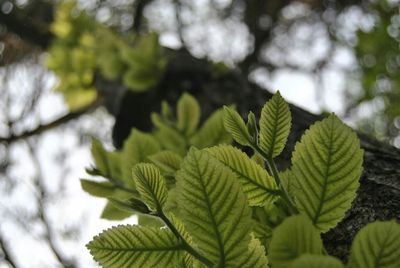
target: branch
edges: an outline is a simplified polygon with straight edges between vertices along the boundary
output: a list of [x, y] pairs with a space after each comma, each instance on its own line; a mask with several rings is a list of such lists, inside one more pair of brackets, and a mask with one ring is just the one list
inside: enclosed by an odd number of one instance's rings
[[93, 111], [100, 106], [102, 102], [100, 99], [96, 99], [96, 100], [88, 105], [77, 110], [69, 113], [47, 124], [41, 124], [34, 129], [33, 130], [29, 130], [17, 135], [12, 135], [8, 137], [0, 137], [0, 144], [3, 143], [10, 144], [14, 142], [19, 140], [28, 138], [32, 136], [38, 135], [44, 132], [57, 127], [70, 121], [79, 118], [81, 115], [89, 113]]
[[18, 267], [13, 259], [9, 250], [6, 245], [6, 242], [0, 232], [0, 248], [3, 253], [3, 258], [12, 268], [16, 268]]
[[43, 225], [45, 229], [45, 233], [44, 236], [46, 240], [51, 251], [60, 265], [65, 268], [76, 268], [75, 260], [67, 258], [63, 255], [60, 249], [56, 246], [54, 232], [53, 234], [53, 229], [48, 219], [47, 213], [45, 208], [46, 202], [45, 202], [48, 195], [44, 181], [41, 165], [37, 157], [35, 149], [31, 143], [27, 143], [28, 147], [33, 163], [36, 168], [36, 174], [34, 178], [34, 183], [37, 188], [38, 192], [36, 199], [38, 207], [38, 216]]
[[153, 0], [139, 0], [137, 2], [134, 14], [133, 28], [136, 33], [140, 33], [140, 31], [142, 24], [143, 14], [145, 7]]
[[4, 14], [4, 13], [0, 11], [0, 23], [6, 26], [9, 31], [13, 32], [22, 38], [27, 40], [32, 43], [37, 45], [43, 49], [46, 49], [49, 45], [53, 37], [52, 33], [47, 30], [49, 29], [43, 30], [39, 29], [33, 22], [31, 18], [27, 18], [21, 14], [18, 14], [18, 9], [14, 8], [14, 10], [8, 14]]

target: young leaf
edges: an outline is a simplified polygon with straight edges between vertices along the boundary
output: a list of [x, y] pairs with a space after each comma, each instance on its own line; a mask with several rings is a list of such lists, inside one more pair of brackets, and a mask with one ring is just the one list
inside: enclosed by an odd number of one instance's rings
[[265, 250], [258, 239], [254, 238], [253, 237], [249, 244], [249, 246], [247, 252], [242, 253], [242, 259], [240, 265], [234, 266], [237, 267], [244, 267], [259, 268], [263, 268], [268, 267], [268, 261], [266, 256], [265, 255]]
[[171, 110], [169, 105], [166, 101], [162, 101], [161, 106], [161, 115], [164, 120], [167, 120], [172, 121], [173, 119], [172, 111]]
[[102, 267], [107, 268], [155, 267], [169, 267], [178, 262], [182, 258], [183, 252], [183, 248], [175, 236], [167, 229], [161, 229], [149, 227], [144, 227], [128, 225], [123, 226], [121, 225], [107, 230], [94, 237], [92, 241], [87, 244], [87, 247], [94, 258]]
[[198, 132], [195, 134], [191, 140], [192, 144], [197, 148], [204, 148], [213, 146], [219, 144], [224, 143], [228, 144], [232, 142], [232, 138], [230, 134], [226, 131], [224, 127], [223, 120], [224, 113], [222, 109], [219, 109], [212, 114], [205, 122]]
[[300, 142], [296, 144], [292, 159], [292, 173], [294, 176], [296, 188], [295, 192], [296, 204], [299, 210], [310, 218], [313, 223], [320, 231], [325, 232], [334, 227], [341, 221], [356, 195], [356, 191], [359, 185], [358, 181], [362, 171], [363, 152], [360, 148], [359, 140], [354, 132], [340, 121], [336, 116], [332, 114], [328, 118], [316, 123], [308, 130], [304, 134]]
[[185, 93], [181, 97], [178, 101], [177, 106], [177, 127], [181, 130], [188, 136], [192, 134], [197, 128], [199, 121], [201, 112], [200, 111], [200, 107], [197, 101], [194, 97], [189, 94]]
[[232, 108], [225, 106], [224, 107], [224, 124], [225, 128], [232, 136], [234, 140], [240, 144], [245, 146], [249, 146], [251, 143], [252, 138], [251, 137], [243, 120], [241, 116]]
[[264, 106], [261, 111], [259, 140], [261, 149], [271, 158], [275, 157], [281, 153], [285, 145], [290, 131], [291, 121], [291, 116], [288, 104], [287, 104], [278, 91]]
[[100, 197], [106, 197], [110, 196], [114, 194], [115, 188], [110, 182], [98, 182], [84, 179], [80, 179], [82, 189], [86, 192], [93, 196]]
[[400, 267], [400, 224], [393, 221], [391, 222], [376, 222], [369, 224], [358, 232], [352, 246], [348, 266], [350, 268], [396, 268]]
[[207, 151], [235, 173], [242, 185], [243, 190], [247, 197], [250, 206], [262, 206], [275, 200], [279, 195], [279, 190], [273, 178], [260, 166], [240, 150], [230, 145], [221, 145], [206, 149]]
[[162, 151], [160, 152], [155, 154], [149, 157], [149, 160], [152, 162], [166, 174], [169, 175], [174, 175], [177, 170], [179, 170], [181, 164], [183, 160], [181, 156], [171, 151]]
[[246, 125], [247, 129], [249, 133], [252, 138], [253, 142], [256, 142], [258, 134], [258, 129], [257, 125], [256, 118], [253, 112], [250, 111], [248, 114], [248, 119]]
[[141, 132], [139, 130], [133, 129], [131, 134], [128, 138], [124, 143], [123, 148], [121, 159], [122, 163], [122, 171], [123, 177], [125, 181], [130, 182], [131, 180], [131, 170], [134, 165], [138, 163], [147, 161], [147, 157], [156, 153], [161, 150], [159, 143], [154, 138], [152, 135]]
[[181, 169], [177, 174], [177, 191], [180, 195], [178, 201], [179, 214], [188, 231], [192, 236], [194, 242], [202, 252], [206, 255], [208, 259], [215, 263], [217, 267], [225, 267], [236, 266], [241, 257], [242, 253], [247, 251], [248, 245], [250, 241], [251, 221], [250, 211], [245, 197], [241, 190], [234, 173], [205, 151], [199, 151], [191, 148], [183, 163]]
[[160, 210], [165, 203], [167, 199], [167, 189], [165, 183], [164, 177], [160, 173], [159, 169], [152, 164], [140, 163], [134, 167], [132, 172], [134, 181], [135, 181], [136, 188], [144, 202], [154, 211]]
[[307, 254], [303, 254], [293, 262], [290, 266], [290, 268], [342, 268], [344, 267], [341, 261], [335, 258], [330, 256], [326, 256]]
[[323, 247], [319, 232], [305, 216], [299, 215], [293, 216], [286, 219], [274, 230], [269, 249], [269, 260], [272, 267], [279, 268], [284, 268], [289, 267], [292, 262], [298, 257], [305, 253], [320, 255], [322, 252]]

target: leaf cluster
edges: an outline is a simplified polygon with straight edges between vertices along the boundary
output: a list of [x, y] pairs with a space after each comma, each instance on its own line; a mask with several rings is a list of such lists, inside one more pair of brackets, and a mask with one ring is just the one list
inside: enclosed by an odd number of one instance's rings
[[[343, 218], [355, 197], [362, 170], [363, 152], [356, 134], [333, 114], [311, 126], [296, 145], [293, 154], [291, 167], [283, 172], [277, 169], [273, 159], [283, 151], [290, 131], [291, 117], [289, 106], [278, 92], [264, 105], [258, 122], [254, 113], [249, 114], [247, 122], [230, 106], [217, 111], [197, 130], [200, 110], [195, 99], [185, 93], [178, 102], [175, 120], [168, 106], [164, 103], [161, 114], [153, 114], [153, 121], [157, 130], [152, 134], [139, 134], [153, 139], [153, 143], [140, 138], [135, 130], [119, 154], [124, 155], [115, 163], [120, 163], [123, 171], [117, 172], [131, 192], [128, 200], [111, 199], [121, 208], [146, 216], [147, 221], [139, 220], [139, 225], [118, 226], [105, 231], [94, 238], [87, 246], [96, 261], [104, 267], [270, 267], [275, 268], [330, 267], [334, 268], [346, 266], [341, 261], [326, 254], [320, 235], [335, 227]], [[364, 227], [355, 238], [346, 267], [400, 267], [400, 226], [394, 222], [377, 222]], [[106, 166], [106, 159], [117, 152], [103, 154], [94, 152], [96, 167], [92, 172], [104, 175], [108, 172], [113, 173], [113, 165]], [[225, 135], [217, 134], [225, 128], [237, 143], [252, 148], [254, 155], [250, 157], [239, 149], [229, 144], [231, 140]], [[96, 190], [97, 195], [108, 194], [109, 187]], [[85, 190], [94, 191], [95, 187], [89, 186]], [[114, 184], [110, 177], [107, 186]]]
[[98, 23], [82, 10], [78, 10], [74, 1], [62, 1], [57, 8], [54, 21], [51, 28], [56, 37], [48, 52], [47, 64], [50, 70], [54, 71], [60, 80], [56, 90], [62, 93], [70, 109], [73, 110], [88, 104], [94, 100], [97, 94], [93, 85], [95, 72], [99, 72], [106, 78], [112, 80], [120, 79], [127, 88], [134, 91], [144, 91], [156, 85], [164, 70], [166, 62], [164, 52], [158, 41], [158, 35], [150, 34], [139, 36], [125, 35], [121, 36], [114, 33], [108, 28]]

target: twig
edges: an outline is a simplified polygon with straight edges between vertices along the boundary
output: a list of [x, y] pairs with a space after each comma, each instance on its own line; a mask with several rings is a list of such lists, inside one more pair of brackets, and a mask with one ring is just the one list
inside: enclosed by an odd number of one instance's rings
[[32, 18], [27, 18], [21, 13], [19, 9], [14, 7], [14, 9], [11, 13], [7, 14], [0, 12], [0, 23], [6, 25], [8, 30], [9, 30], [20, 36], [22, 38], [28, 40], [32, 43], [37, 45], [43, 49], [47, 48], [53, 38], [53, 34], [46, 29], [40, 29], [33, 22]]
[[174, 7], [175, 17], [177, 24], [177, 32], [181, 43], [183, 48], [184, 47], [187, 48], [186, 44], [184, 40], [183, 33], [183, 24], [182, 19], [180, 14], [181, 12], [182, 7], [180, 1], [178, 0], [174, 0]]
[[41, 124], [32, 130], [26, 131], [20, 134], [16, 135], [12, 135], [8, 137], [4, 137], [0, 138], [0, 143], [5, 143], [10, 144], [14, 142], [19, 140], [28, 138], [32, 136], [38, 135], [46, 131], [57, 127], [79, 117], [84, 114], [91, 112], [102, 104], [99, 98], [90, 104], [78, 110], [69, 113], [47, 124]]
[[169, 228], [182, 244], [185, 250], [208, 267], [212, 267], [213, 263], [194, 249], [183, 237], [163, 212], [162, 209], [158, 208], [157, 210], [157, 214], [164, 222], [167, 226]]
[[134, 14], [133, 28], [136, 33], [140, 33], [140, 31], [142, 24], [143, 14], [145, 7], [153, 0], [141, 0], [137, 1], [134, 13]]
[[11, 267], [16, 268], [18, 267], [13, 259], [13, 256], [12, 258], [11, 253], [8, 248], [6, 244], [7, 244], [5, 240], [0, 233], [0, 248], [3, 254], [3, 258]]
[[44, 226], [45, 230], [45, 234], [44, 236], [52, 252], [57, 260], [63, 267], [68, 268], [72, 268], [76, 267], [75, 261], [71, 259], [65, 258], [55, 244], [53, 231], [48, 219], [47, 214], [45, 208], [45, 200], [48, 194], [45, 187], [42, 174], [41, 165], [36, 155], [35, 148], [29, 143], [27, 143], [30, 154], [33, 162], [36, 167], [37, 174], [34, 178], [34, 182], [37, 187], [38, 191], [37, 201], [38, 205], [38, 216]]
[[273, 157], [270, 157], [266, 154], [264, 152], [258, 145], [252, 145], [253, 149], [263, 157], [267, 164], [268, 169], [270, 174], [274, 177], [276, 183], [281, 191], [281, 196], [286, 203], [287, 203], [289, 210], [292, 214], [297, 214], [298, 212], [297, 208], [296, 208], [292, 199], [288, 193], [280, 178], [278, 170], [272, 158]]

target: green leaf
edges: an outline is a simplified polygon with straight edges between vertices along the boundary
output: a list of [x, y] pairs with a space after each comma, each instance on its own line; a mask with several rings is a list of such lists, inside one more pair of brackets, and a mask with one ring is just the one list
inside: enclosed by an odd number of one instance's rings
[[251, 145], [251, 141], [252, 139], [242, 118], [235, 109], [225, 106], [224, 107], [224, 124], [225, 128], [232, 136], [234, 140], [240, 144], [245, 146], [249, 146]]
[[363, 152], [360, 148], [360, 143], [355, 133], [348, 127], [341, 122], [336, 116], [332, 114], [328, 118], [316, 123], [308, 130], [304, 134], [300, 142], [296, 144], [292, 159], [292, 170], [296, 183], [296, 205], [301, 212], [309, 217], [313, 223], [320, 231], [325, 232], [334, 227], [341, 221], [356, 195], [356, 191], [359, 185], [358, 181], [362, 173]]
[[295, 215], [297, 216], [292, 216], [286, 219], [274, 230], [271, 242], [269, 248], [269, 259], [272, 267], [277, 268], [284, 268], [289, 267], [292, 262], [298, 257], [305, 253], [321, 255], [323, 247], [319, 232], [305, 216], [301, 215]]
[[279, 195], [279, 190], [273, 178], [259, 165], [240, 150], [230, 145], [220, 145], [207, 149], [207, 151], [236, 174], [237, 177], [242, 185], [243, 190], [247, 197], [250, 206], [262, 206], [268, 203], [272, 203]]
[[258, 129], [257, 125], [256, 118], [253, 112], [250, 111], [248, 114], [248, 119], [246, 125], [247, 129], [249, 133], [252, 138], [253, 142], [255, 142], [257, 138], [258, 134]]
[[291, 170], [289, 169], [286, 170], [281, 172], [280, 171], [279, 176], [280, 178], [283, 186], [291, 197], [293, 198], [295, 196], [296, 188], [295, 178]]
[[341, 261], [333, 257], [329, 256], [314, 255], [308, 254], [303, 254], [293, 262], [290, 266], [290, 268], [342, 268], [344, 267]]
[[204, 150], [200, 151], [191, 149], [184, 161], [181, 169], [177, 174], [177, 193], [179, 193], [178, 206], [180, 213], [179, 215], [192, 237], [194, 242], [205, 256], [215, 263], [217, 267], [225, 267], [236, 266], [238, 261], [243, 253], [247, 251], [248, 245], [250, 241], [251, 221], [250, 210], [248, 206], [244, 195], [241, 191], [239, 183], [235, 178], [235, 174]]
[[149, 215], [139, 214], [138, 216], [137, 214], [138, 221], [138, 225], [143, 226], [153, 227], [160, 228], [165, 226], [165, 223], [158, 217], [153, 216]]
[[172, 121], [173, 119], [173, 115], [169, 105], [168, 102], [164, 101], [162, 101], [161, 104], [161, 115], [164, 120], [167, 120]]
[[199, 121], [201, 112], [200, 111], [200, 107], [196, 99], [192, 96], [190, 94], [184, 93], [178, 101], [177, 106], [177, 127], [181, 130], [188, 136], [192, 134], [197, 128]]
[[288, 104], [287, 104], [278, 91], [264, 106], [261, 111], [259, 140], [261, 149], [269, 156], [267, 157], [273, 158], [280, 154], [284, 148], [290, 131], [291, 121], [291, 116]]
[[400, 267], [400, 224], [393, 221], [389, 222], [374, 222], [361, 229], [354, 239], [348, 265], [349, 268], [396, 268]]
[[132, 198], [128, 200], [121, 200], [114, 198], [109, 198], [109, 201], [112, 205], [121, 210], [126, 211], [130, 213], [134, 213], [136, 212], [144, 214], [150, 214], [151, 212], [146, 204], [141, 201], [141, 200], [134, 198]]
[[107, 268], [156, 267], [163, 268], [173, 266], [174, 263], [178, 263], [183, 254], [183, 248], [175, 236], [167, 229], [160, 229], [156, 228], [127, 225], [123, 226], [121, 225], [104, 231], [99, 235], [94, 237], [92, 241], [87, 244], [87, 247], [94, 258], [102, 267]]
[[203, 125], [200, 129], [191, 140], [192, 144], [196, 147], [201, 149], [202, 148], [210, 147], [219, 144], [224, 143], [228, 144], [232, 142], [232, 137], [225, 129], [223, 121], [224, 113], [222, 109], [218, 109], [205, 121]]
[[258, 239], [262, 245], [267, 245], [268, 243], [268, 242], [272, 236], [272, 229], [268, 226], [262, 223], [257, 220], [253, 220], [253, 224], [252, 222], [253, 228], [253, 233], [254, 237]]
[[134, 165], [141, 162], [146, 162], [148, 156], [152, 155], [161, 150], [160, 146], [156, 139], [152, 135], [144, 133], [134, 128], [128, 138], [124, 143], [121, 157], [122, 173], [124, 180], [129, 183], [131, 182], [131, 170]]
[[253, 237], [249, 244], [247, 252], [243, 253], [242, 254], [242, 259], [240, 263], [240, 265], [236, 265], [235, 267], [243, 267], [260, 268], [264, 268], [268, 267], [268, 261], [266, 256], [265, 255], [265, 250], [258, 239], [254, 238]]
[[80, 179], [82, 189], [86, 192], [93, 196], [100, 197], [106, 197], [111, 196], [114, 194], [115, 188], [110, 182], [98, 182], [84, 179]]
[[161, 174], [158, 168], [152, 164], [140, 163], [134, 167], [132, 172], [134, 181], [135, 181], [136, 188], [144, 202], [154, 211], [160, 211], [167, 199], [168, 195], [164, 177]]
[[110, 174], [107, 157], [107, 152], [103, 147], [101, 143], [96, 139], [92, 139], [91, 151], [96, 167], [102, 174], [106, 175], [106, 176]]
[[180, 133], [177, 129], [170, 125], [170, 122], [165, 122], [157, 113], [151, 113], [151, 119], [153, 123], [157, 129], [155, 133], [155, 136], [163, 148], [170, 150], [179, 154], [180, 155], [185, 155], [187, 150], [186, 138]]
[[149, 156], [149, 160], [152, 162], [166, 174], [169, 175], [174, 175], [179, 168], [183, 160], [181, 156], [171, 151], [162, 151], [160, 152], [155, 154], [151, 156]]
[[108, 201], [102, 212], [101, 217], [103, 219], [114, 220], [119, 221], [127, 218], [131, 216], [132, 216], [132, 212], [129, 212], [121, 209], [112, 203]]
[[94, 159], [95, 165], [97, 170], [101, 172], [99, 174], [109, 179], [116, 180], [120, 180], [121, 178], [120, 156], [120, 152], [109, 152], [105, 150], [100, 142], [96, 139], [92, 139], [92, 143], [91, 152]]

